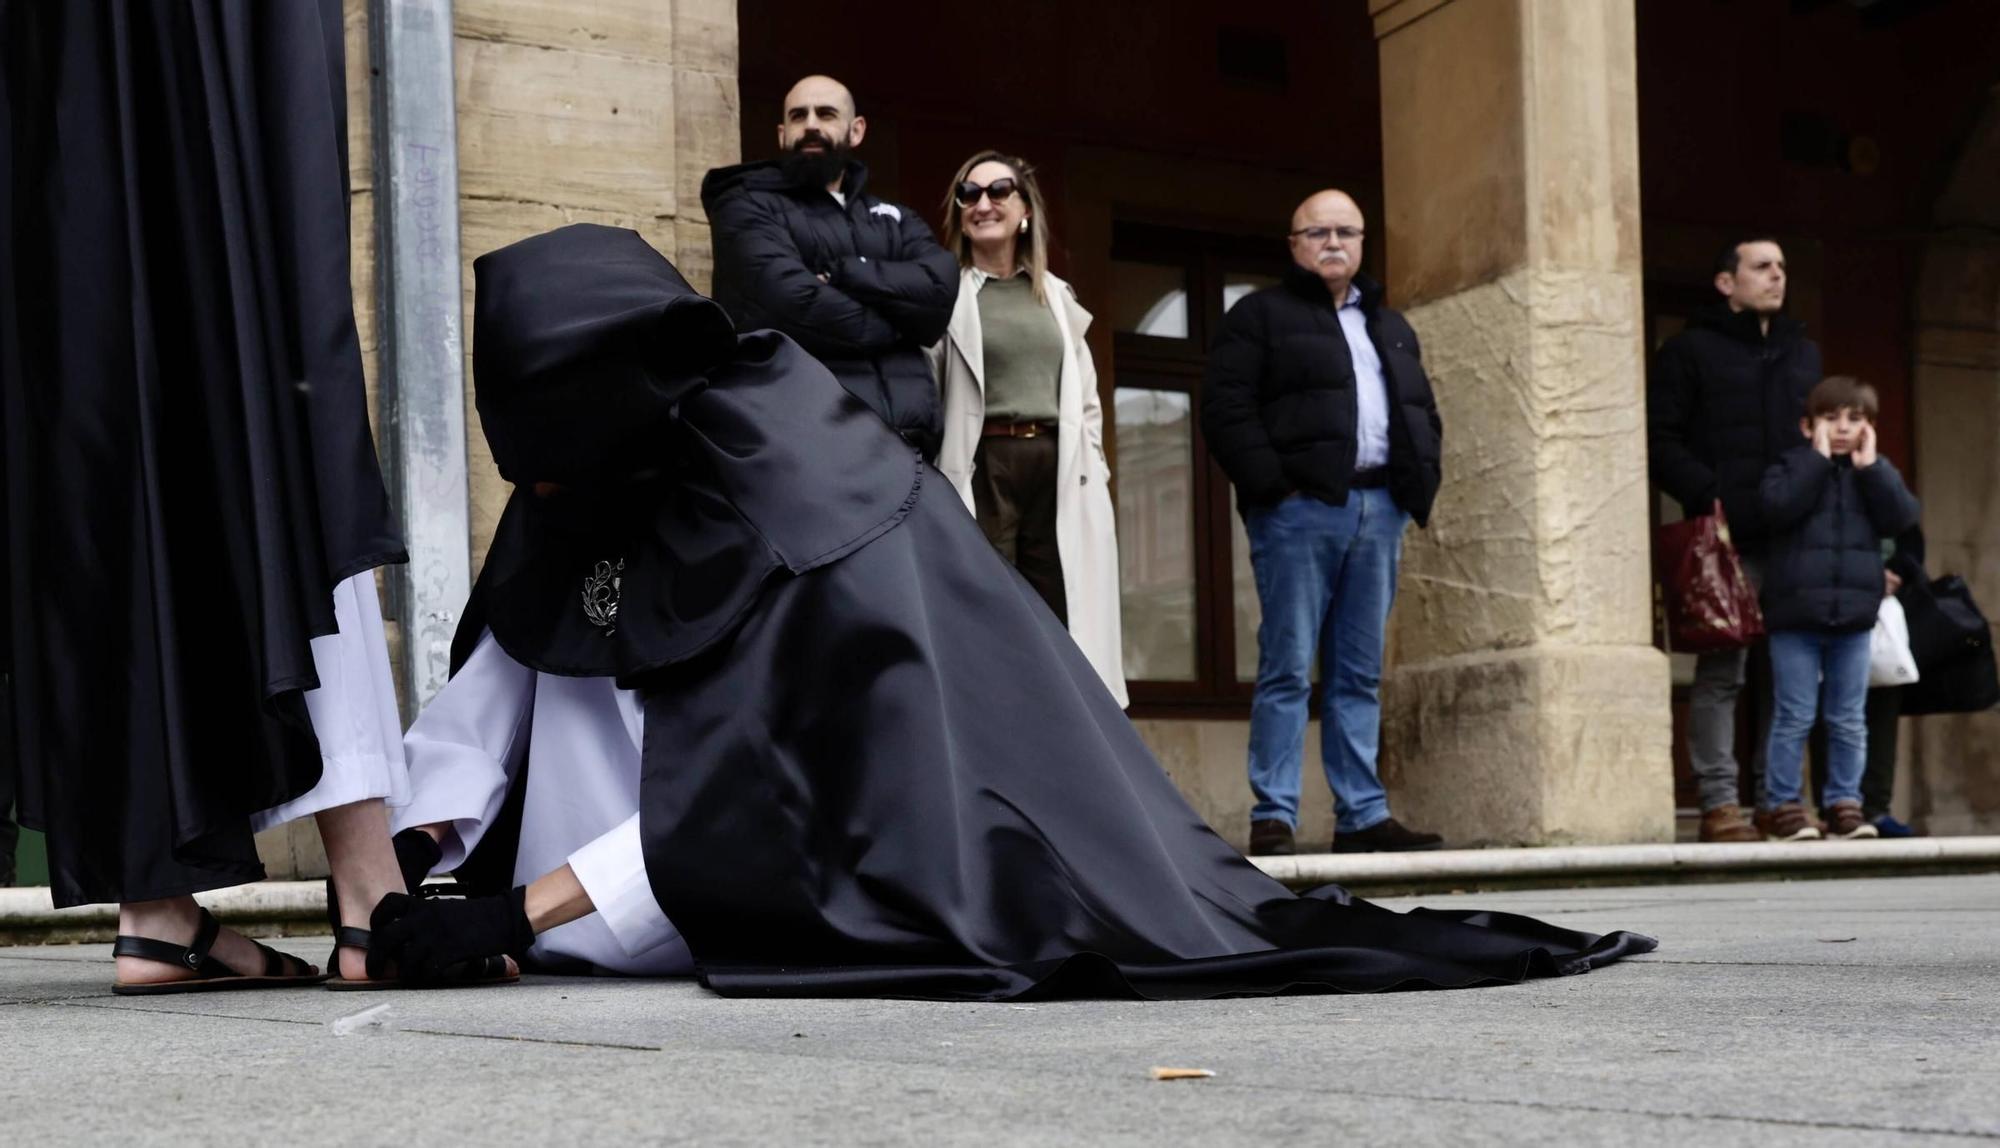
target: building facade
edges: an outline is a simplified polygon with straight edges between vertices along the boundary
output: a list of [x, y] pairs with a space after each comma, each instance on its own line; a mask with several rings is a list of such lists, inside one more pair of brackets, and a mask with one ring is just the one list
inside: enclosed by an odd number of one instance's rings
[[[827, 71], [851, 84], [869, 121], [871, 189], [939, 219], [947, 180], [966, 154], [998, 145], [1038, 165], [1057, 237], [1056, 264], [1091, 310], [1116, 484], [1134, 721], [1196, 807], [1229, 837], [1248, 829], [1244, 758], [1257, 611], [1240, 523], [1193, 419], [1206, 338], [1230, 304], [1283, 270], [1283, 226], [1298, 199], [1325, 185], [1348, 189], [1369, 215], [1368, 265], [1417, 328], [1447, 426], [1445, 484], [1430, 530], [1410, 535], [1385, 684], [1384, 770], [1400, 815], [1467, 845], [1670, 840], [1688, 793], [1676, 732], [1689, 668], [1656, 645], [1649, 539], [1663, 504], [1647, 482], [1643, 389], [1648, 351], [1704, 299], [1713, 249], [1736, 235], [1775, 235], [1791, 256], [1794, 310], [1822, 341], [1829, 369], [1863, 375], [1884, 392], [1883, 443], [1923, 497], [1932, 571], [1964, 573], [1982, 602], [2000, 608], [2000, 12], [1980, 0], [1297, 0], [1012, 5], [1001, 23], [961, 6], [768, 0], [455, 0], [454, 64], [467, 331], [474, 256], [572, 220], [631, 225], [705, 286], [711, 245], [697, 190], [707, 168], [769, 154], [784, 90], [801, 74]], [[2000, 713], [1906, 720], [1898, 807], [1934, 832], [2000, 831]], [[368, 0], [348, 0], [357, 316], [377, 376]], [[470, 555], [476, 569], [505, 499], [467, 393]], [[1310, 841], [1332, 831], [1310, 737], [1302, 831]], [[304, 831], [270, 845], [277, 868], [313, 868]]]

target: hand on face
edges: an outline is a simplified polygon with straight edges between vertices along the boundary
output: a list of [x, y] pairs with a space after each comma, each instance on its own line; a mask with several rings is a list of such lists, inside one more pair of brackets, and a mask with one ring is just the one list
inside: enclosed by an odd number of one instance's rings
[[1872, 466], [1878, 459], [1876, 432], [1872, 423], [1864, 423], [1859, 432], [1858, 439], [1854, 447], [1852, 460], [1857, 469]]
[[1831, 420], [1823, 417], [1812, 420], [1811, 447], [1824, 458], [1832, 458]]

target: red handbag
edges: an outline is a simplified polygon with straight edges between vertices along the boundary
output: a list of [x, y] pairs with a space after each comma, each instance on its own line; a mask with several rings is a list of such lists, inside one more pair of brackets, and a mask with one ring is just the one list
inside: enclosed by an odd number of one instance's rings
[[1745, 648], [1763, 637], [1765, 632], [1757, 598], [1731, 540], [1721, 503], [1717, 500], [1710, 513], [1659, 527], [1655, 541], [1656, 574], [1662, 588], [1670, 647], [1675, 652], [1706, 653]]

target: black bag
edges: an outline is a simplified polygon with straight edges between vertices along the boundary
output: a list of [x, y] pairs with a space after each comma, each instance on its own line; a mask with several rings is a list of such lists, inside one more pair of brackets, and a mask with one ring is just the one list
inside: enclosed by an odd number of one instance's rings
[[1934, 580], [1910, 579], [1899, 592], [1908, 622], [1911, 650], [1920, 671], [1920, 681], [1905, 688], [1903, 713], [1913, 715], [1980, 711], [2000, 704], [2000, 667], [1996, 662], [1992, 630], [1961, 576], [1950, 575]]

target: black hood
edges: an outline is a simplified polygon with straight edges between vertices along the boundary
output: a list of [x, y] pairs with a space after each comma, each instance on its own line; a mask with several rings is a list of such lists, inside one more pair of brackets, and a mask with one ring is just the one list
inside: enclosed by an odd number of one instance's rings
[[682, 396], [736, 349], [735, 329], [722, 308], [695, 291], [661, 255], [633, 230], [578, 223], [504, 247], [475, 260], [474, 374], [477, 411], [502, 477], [516, 484], [543, 482], [586, 486], [616, 480], [653, 465], [659, 429]]
[[[701, 198], [705, 209], [712, 211], [712, 205], [720, 199], [746, 191], [805, 193], [814, 189], [799, 186], [785, 173], [782, 159], [769, 159], [708, 170], [702, 181]], [[864, 193], [868, 178], [867, 166], [857, 160], [849, 160], [843, 179], [843, 193], [851, 204]]]
[[724, 637], [749, 614], [765, 581], [835, 562], [901, 522], [920, 490], [924, 464], [879, 417], [790, 339], [769, 330], [738, 338], [720, 306], [696, 293], [665, 258], [631, 230], [576, 224], [508, 246], [476, 260], [475, 365], [478, 409], [502, 475], [515, 483], [453, 646], [456, 667], [488, 629], [513, 659], [545, 673], [625, 679], [686, 659]]

